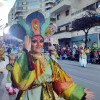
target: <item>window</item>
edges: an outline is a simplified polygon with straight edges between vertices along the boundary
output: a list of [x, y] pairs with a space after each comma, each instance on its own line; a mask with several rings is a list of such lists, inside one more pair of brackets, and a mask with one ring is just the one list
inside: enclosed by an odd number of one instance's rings
[[67, 10], [66, 12], [65, 10], [65, 15], [68, 16], [69, 14], [69, 10]]
[[97, 8], [100, 8], [100, 2], [97, 2]]
[[26, 10], [28, 8], [24, 6], [23, 9], [24, 10]]
[[57, 20], [60, 20], [60, 14], [57, 15]]
[[66, 31], [70, 30], [69, 29], [69, 26], [64, 26], [66, 27]]
[[60, 32], [60, 28], [58, 28], [58, 32]]
[[16, 4], [17, 6], [21, 6], [22, 4], [22, 2], [17, 2]]
[[22, 10], [24, 8], [20, 7], [15, 8], [18, 10]]
[[24, 5], [25, 5], [28, 3], [26, 2], [21, 3]]

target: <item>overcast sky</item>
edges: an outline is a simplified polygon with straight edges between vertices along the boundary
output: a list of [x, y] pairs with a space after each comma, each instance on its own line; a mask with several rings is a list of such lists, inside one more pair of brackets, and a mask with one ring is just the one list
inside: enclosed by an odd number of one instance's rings
[[[16, 0], [0, 0], [0, 25], [4, 24], [8, 22], [8, 14], [13, 5]], [[0, 30], [0, 35], [2, 35], [2, 30]]]

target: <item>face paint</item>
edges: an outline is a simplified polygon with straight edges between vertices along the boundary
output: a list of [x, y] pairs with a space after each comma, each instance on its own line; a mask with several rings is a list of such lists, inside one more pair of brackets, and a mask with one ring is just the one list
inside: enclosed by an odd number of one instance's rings
[[40, 36], [34, 36], [31, 41], [32, 41], [32, 46], [31, 47], [33, 48], [31, 48], [33, 52], [38, 53], [40, 53], [43, 47], [44, 43], [44, 39]]
[[44, 42], [44, 40], [41, 36], [33, 36], [35, 37], [31, 40], [33, 43], [40, 42], [40, 43]]
[[40, 36], [34, 36], [33, 38], [36, 40], [39, 40], [44, 39]]

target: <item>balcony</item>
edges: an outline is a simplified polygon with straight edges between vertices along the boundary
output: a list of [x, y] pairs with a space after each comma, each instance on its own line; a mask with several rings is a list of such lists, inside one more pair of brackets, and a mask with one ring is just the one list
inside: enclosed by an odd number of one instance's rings
[[70, 8], [71, 2], [70, 0], [64, 0], [62, 1], [56, 5], [50, 10], [51, 14], [54, 13], [59, 13], [66, 9], [66, 10]]
[[54, 0], [48, 0], [43, 3], [54, 3], [56, 1]]
[[52, 8], [54, 6], [50, 4], [49, 4], [47, 5], [46, 5], [45, 9], [48, 8]]

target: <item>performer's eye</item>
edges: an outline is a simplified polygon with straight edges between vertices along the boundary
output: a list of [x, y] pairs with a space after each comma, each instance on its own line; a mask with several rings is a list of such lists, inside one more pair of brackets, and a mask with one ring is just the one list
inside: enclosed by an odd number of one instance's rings
[[38, 41], [36, 40], [32, 40], [33, 43], [36, 43]]
[[45, 41], [42, 39], [41, 38], [40, 43], [43, 43]]

